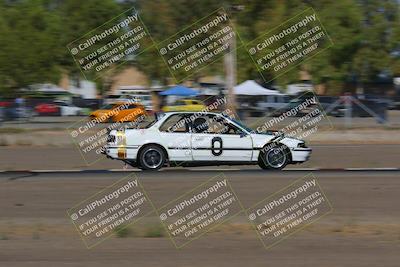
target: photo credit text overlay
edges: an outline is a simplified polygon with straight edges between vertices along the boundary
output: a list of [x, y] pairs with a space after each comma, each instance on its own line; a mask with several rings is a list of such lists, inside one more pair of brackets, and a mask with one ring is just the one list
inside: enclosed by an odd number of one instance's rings
[[236, 37], [235, 32], [229, 20], [228, 14], [221, 8], [208, 16], [202, 19], [180, 32], [158, 44], [159, 52], [164, 59], [169, 68], [170, 72], [177, 82], [181, 81], [222, 57], [230, 49], [230, 45]]
[[247, 210], [249, 220], [254, 226], [260, 239], [266, 248], [269, 248], [325, 215], [332, 211], [332, 207], [318, 183], [316, 178], [312, 175], [309, 175], [293, 183], [287, 187], [255, 205], [255, 206]]
[[163, 207], [158, 210], [162, 222], [165, 226], [173, 242], [177, 248], [181, 248], [186, 244], [196, 239], [210, 230], [236, 215], [242, 211], [241, 205], [227, 179], [224, 175], [219, 175], [172, 202]]
[[154, 210], [137, 178], [133, 175], [122, 179], [116, 183], [77, 205], [69, 210], [68, 214], [73, 223], [80, 234], [82, 239], [88, 248], [90, 248], [103, 241], [114, 233], [121, 229], [121, 227], [125, 227], [136, 222], [144, 216], [153, 212]]
[[70, 43], [67, 47], [85, 77], [90, 73], [96, 79], [100, 77], [102, 72], [126, 61], [132, 59], [140, 54], [150, 46], [153, 46], [153, 43], [140, 19], [139, 13], [133, 8], [126, 11], [118, 16], [86, 34], [77, 40]]
[[272, 30], [264, 34], [246, 45], [247, 49], [263, 78], [267, 82], [271, 81], [307, 59], [317, 54], [327, 48], [334, 45], [328, 35], [313, 9], [309, 8], [298, 15], [285, 22]]

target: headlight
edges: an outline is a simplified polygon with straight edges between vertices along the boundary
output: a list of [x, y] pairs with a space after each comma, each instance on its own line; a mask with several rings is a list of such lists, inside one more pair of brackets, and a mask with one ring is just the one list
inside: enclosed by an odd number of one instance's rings
[[302, 143], [298, 143], [297, 147], [300, 148], [307, 148], [306, 143], [304, 142], [300, 142]]

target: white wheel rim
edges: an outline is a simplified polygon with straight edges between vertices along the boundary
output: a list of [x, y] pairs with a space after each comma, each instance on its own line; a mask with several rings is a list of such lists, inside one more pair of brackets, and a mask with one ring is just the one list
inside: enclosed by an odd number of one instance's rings
[[274, 168], [280, 168], [285, 164], [286, 160], [286, 155], [283, 150], [282, 148], [273, 148], [268, 151], [265, 157], [266, 160], [268, 164], [269, 165]]

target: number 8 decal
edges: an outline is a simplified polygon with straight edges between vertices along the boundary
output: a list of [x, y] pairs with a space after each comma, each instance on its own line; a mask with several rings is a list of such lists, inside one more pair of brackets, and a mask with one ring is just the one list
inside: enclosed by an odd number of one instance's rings
[[[220, 156], [222, 154], [223, 150], [223, 143], [222, 138], [218, 137], [214, 137], [211, 141], [211, 150], [213, 155], [216, 156]], [[215, 145], [216, 142], [219, 142], [220, 144], [220, 146], [216, 148]]]

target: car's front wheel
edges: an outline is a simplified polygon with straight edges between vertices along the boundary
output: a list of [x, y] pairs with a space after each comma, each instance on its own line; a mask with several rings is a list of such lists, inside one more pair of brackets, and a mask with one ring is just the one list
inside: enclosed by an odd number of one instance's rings
[[146, 170], [157, 170], [164, 166], [166, 160], [166, 156], [164, 151], [160, 146], [154, 145], [148, 145], [141, 150], [139, 154], [139, 164], [141, 169]]
[[265, 151], [261, 151], [258, 161], [259, 166], [264, 169], [280, 170], [284, 168], [289, 162], [290, 156], [290, 151], [286, 146], [280, 145], [281, 146], [276, 146]]

